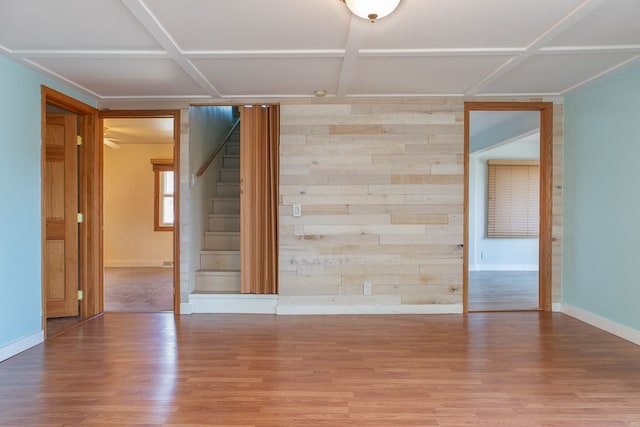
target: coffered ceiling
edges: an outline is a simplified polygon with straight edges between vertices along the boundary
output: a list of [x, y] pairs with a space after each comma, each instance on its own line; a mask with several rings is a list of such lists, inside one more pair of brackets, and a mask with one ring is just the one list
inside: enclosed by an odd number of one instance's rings
[[395, 13], [373, 24], [352, 16], [341, 0], [0, 0], [0, 53], [102, 100], [185, 99], [195, 101], [313, 97], [315, 90], [327, 90], [327, 96], [347, 97], [516, 95], [559, 96], [640, 58], [640, 0], [402, 0]]

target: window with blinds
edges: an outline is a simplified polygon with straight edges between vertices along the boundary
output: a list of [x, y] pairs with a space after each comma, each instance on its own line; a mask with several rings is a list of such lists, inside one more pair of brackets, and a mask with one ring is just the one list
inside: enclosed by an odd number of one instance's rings
[[487, 238], [536, 238], [539, 234], [539, 207], [540, 171], [539, 160], [488, 160], [488, 195], [487, 218]]

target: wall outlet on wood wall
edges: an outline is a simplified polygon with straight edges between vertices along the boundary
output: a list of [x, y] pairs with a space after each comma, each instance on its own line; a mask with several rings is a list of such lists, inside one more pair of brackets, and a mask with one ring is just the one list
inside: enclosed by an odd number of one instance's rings
[[364, 282], [363, 287], [363, 295], [366, 296], [371, 296], [372, 294], [372, 284], [369, 282]]

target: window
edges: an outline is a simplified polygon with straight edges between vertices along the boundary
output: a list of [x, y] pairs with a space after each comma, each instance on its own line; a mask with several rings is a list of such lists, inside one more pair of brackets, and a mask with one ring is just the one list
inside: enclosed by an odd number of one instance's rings
[[539, 203], [540, 173], [539, 160], [488, 160], [488, 194], [487, 217], [487, 238], [536, 238], [539, 234]]
[[153, 166], [154, 178], [154, 231], [172, 231], [174, 223], [174, 181], [173, 160], [169, 159], [152, 159], [151, 162]]

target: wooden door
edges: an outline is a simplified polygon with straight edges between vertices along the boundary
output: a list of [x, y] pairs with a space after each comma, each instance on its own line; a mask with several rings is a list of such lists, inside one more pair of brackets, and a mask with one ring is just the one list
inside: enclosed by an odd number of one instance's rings
[[78, 316], [78, 230], [77, 215], [78, 209], [77, 128], [77, 116], [73, 114], [55, 114], [47, 113], [44, 143], [43, 188], [43, 209], [45, 217], [44, 272], [43, 270], [46, 298], [46, 318], [74, 316]]

